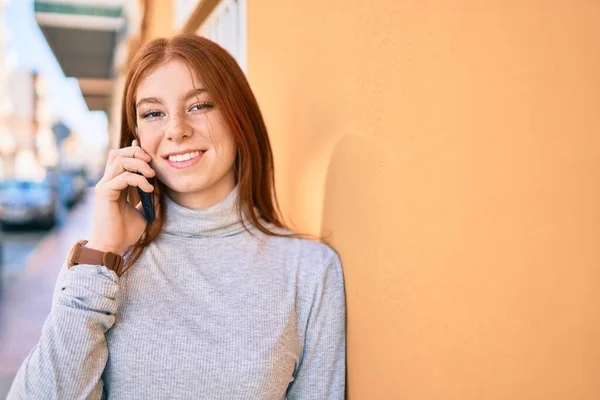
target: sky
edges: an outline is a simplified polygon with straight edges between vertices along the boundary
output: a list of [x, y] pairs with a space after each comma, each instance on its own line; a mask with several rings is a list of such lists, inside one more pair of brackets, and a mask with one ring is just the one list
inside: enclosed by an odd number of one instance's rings
[[6, 12], [5, 20], [8, 27], [10, 39], [4, 48], [14, 51], [17, 57], [16, 68], [36, 71], [44, 75], [49, 84], [50, 90], [50, 102], [55, 113], [60, 120], [82, 137], [86, 144], [104, 146], [108, 143], [107, 122], [106, 112], [98, 111], [89, 111], [75, 78], [66, 78], [60, 66], [50, 48], [34, 17], [33, 0], [12, 0]]

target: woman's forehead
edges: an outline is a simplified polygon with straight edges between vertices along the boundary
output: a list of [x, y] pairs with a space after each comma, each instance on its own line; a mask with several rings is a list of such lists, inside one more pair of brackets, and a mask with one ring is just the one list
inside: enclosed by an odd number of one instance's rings
[[149, 95], [153, 96], [157, 96], [161, 94], [170, 94], [175, 95], [180, 94], [184, 94], [194, 89], [205, 89], [203, 81], [199, 75], [191, 68], [181, 60], [173, 59], [159, 66], [141, 79], [136, 91], [136, 98], [144, 97]]

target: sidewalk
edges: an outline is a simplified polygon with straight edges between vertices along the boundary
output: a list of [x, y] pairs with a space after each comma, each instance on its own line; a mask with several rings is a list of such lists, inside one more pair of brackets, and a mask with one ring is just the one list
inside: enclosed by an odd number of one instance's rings
[[0, 400], [5, 398], [11, 383], [21, 364], [39, 339], [44, 321], [49, 314], [55, 282], [60, 268], [65, 261], [72, 246], [77, 240], [87, 238], [91, 227], [93, 210], [93, 190], [89, 190], [83, 201], [68, 215], [65, 223], [48, 234], [31, 254], [23, 271], [17, 275], [9, 277], [3, 284], [2, 296], [0, 300]]

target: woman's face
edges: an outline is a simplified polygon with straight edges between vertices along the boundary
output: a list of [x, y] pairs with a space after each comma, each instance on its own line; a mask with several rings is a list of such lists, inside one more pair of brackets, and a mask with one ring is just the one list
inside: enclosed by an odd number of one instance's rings
[[152, 158], [150, 165], [156, 172], [156, 177], [166, 185], [169, 196], [181, 205], [191, 208], [205, 208], [217, 203], [225, 198], [235, 186], [234, 164], [236, 153], [236, 148], [232, 134], [218, 107], [205, 88], [201, 77], [195, 76], [184, 62], [177, 60], [171, 60], [159, 67], [141, 81], [138, 87], [135, 100], [136, 104], [137, 135], [143, 148]]

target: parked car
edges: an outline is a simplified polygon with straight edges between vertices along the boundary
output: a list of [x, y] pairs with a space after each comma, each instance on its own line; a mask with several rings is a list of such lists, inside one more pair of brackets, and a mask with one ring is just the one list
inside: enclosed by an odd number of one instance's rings
[[67, 169], [59, 171], [57, 177], [57, 186], [60, 198], [63, 204], [65, 204], [68, 208], [74, 206], [84, 196], [88, 183], [87, 175], [85, 169], [82, 168], [78, 169]]
[[2, 189], [0, 193], [0, 223], [3, 229], [16, 226], [36, 225], [48, 229], [55, 225], [56, 219], [56, 208], [57, 198], [56, 193], [47, 182], [40, 182], [13, 180], [3, 182]]

